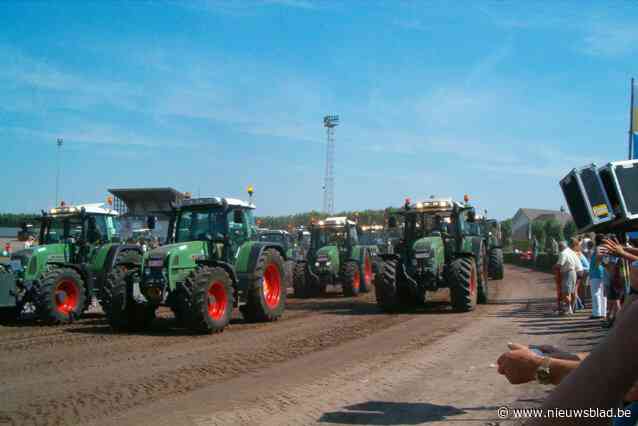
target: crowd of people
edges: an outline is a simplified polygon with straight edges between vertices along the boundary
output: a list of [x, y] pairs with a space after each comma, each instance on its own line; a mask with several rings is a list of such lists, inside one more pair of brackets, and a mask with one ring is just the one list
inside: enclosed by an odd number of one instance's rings
[[[535, 380], [542, 384], [558, 386], [544, 404], [544, 408], [623, 408], [631, 411], [631, 417], [617, 416], [612, 420], [614, 425], [638, 425], [638, 355], [635, 351], [638, 335], [632, 329], [638, 321], [638, 303], [632, 303], [638, 296], [638, 248], [628, 243], [620, 243], [614, 236], [596, 235], [593, 241], [575, 238], [559, 243], [559, 253], [555, 268], [558, 280], [557, 299], [557, 315], [571, 315], [583, 307], [590, 298], [592, 311], [590, 319], [602, 320], [605, 327], [612, 328], [606, 338], [589, 353], [570, 353], [549, 345], [527, 346], [513, 343], [509, 344], [509, 350], [500, 356], [497, 362], [499, 373], [504, 375], [512, 384], [528, 383]], [[583, 424], [583, 419], [563, 419], [560, 424]], [[536, 419], [529, 424], [551, 424], [555, 422]], [[607, 419], [598, 419], [600, 424], [609, 424]], [[598, 422], [589, 418], [588, 424]]]

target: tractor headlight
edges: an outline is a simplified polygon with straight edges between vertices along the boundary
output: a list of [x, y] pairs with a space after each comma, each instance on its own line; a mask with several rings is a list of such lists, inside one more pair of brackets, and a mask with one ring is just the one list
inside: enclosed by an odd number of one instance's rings
[[331, 262], [330, 261], [326, 262], [325, 266], [326, 265], [327, 266], [331, 266]]
[[315, 267], [319, 267], [320, 265], [320, 263], [319, 262], [315, 262]]

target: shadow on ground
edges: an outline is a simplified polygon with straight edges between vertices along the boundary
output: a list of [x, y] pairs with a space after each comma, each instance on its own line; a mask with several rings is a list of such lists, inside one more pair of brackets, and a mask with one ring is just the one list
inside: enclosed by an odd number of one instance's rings
[[[411, 425], [448, 420], [474, 422], [479, 421], [486, 421], [495, 416], [497, 407], [486, 406], [461, 408], [449, 405], [440, 405], [428, 403], [400, 402], [370, 401], [344, 407], [339, 411], [323, 413], [318, 422], [327, 423], [354, 425], [397, 425], [402, 424]], [[450, 419], [456, 416], [466, 414], [473, 411], [484, 412], [485, 416], [481, 419], [474, 418], [470, 419]]]

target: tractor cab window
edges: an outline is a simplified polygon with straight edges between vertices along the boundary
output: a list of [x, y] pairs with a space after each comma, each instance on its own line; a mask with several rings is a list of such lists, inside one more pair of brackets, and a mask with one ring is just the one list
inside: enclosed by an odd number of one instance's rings
[[342, 245], [346, 240], [348, 236], [347, 231], [345, 227], [324, 227], [315, 229], [314, 234], [313, 244], [315, 249], [330, 245]]
[[111, 216], [106, 216], [105, 218], [107, 235], [109, 240], [113, 241], [121, 238], [121, 229], [119, 217]]
[[176, 232], [176, 242], [180, 242], [200, 240], [206, 240], [208, 234], [214, 238], [217, 234], [225, 234], [225, 215], [223, 209], [214, 209], [212, 210], [187, 210], [180, 213], [177, 223]]
[[73, 238], [77, 240], [82, 236], [82, 222], [79, 216], [59, 216], [57, 217], [51, 217], [44, 235], [44, 241], [41, 241], [40, 244], [47, 244], [62, 243], [68, 238]]
[[284, 244], [286, 241], [284, 234], [276, 233], [267, 233], [259, 235], [259, 239], [260, 241], [277, 243]]
[[349, 236], [350, 244], [353, 245], [358, 245], [359, 243], [358, 234], [355, 226], [350, 226], [349, 229]]
[[87, 236], [89, 241], [94, 242], [103, 241], [108, 240], [109, 235], [107, 229], [106, 216], [102, 215], [89, 216], [89, 224], [94, 223], [95, 225], [93, 229], [91, 224], [88, 229], [88, 234]]

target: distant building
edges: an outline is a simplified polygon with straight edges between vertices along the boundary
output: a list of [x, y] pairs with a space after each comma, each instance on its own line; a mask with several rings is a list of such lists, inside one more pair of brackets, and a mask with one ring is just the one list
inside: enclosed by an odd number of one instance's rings
[[516, 213], [512, 219], [512, 239], [516, 241], [526, 241], [531, 239], [531, 223], [535, 220], [546, 220], [555, 219], [563, 226], [572, 219], [568, 213], [555, 210], [536, 209], [524, 208], [520, 208]]

